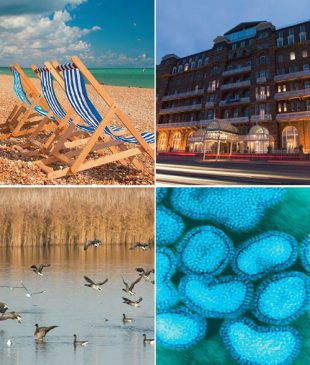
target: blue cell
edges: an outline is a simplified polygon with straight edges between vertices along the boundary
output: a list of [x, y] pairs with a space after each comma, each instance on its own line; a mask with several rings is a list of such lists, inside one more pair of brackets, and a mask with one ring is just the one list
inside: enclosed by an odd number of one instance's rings
[[232, 242], [224, 232], [217, 228], [210, 226], [204, 226], [200, 227], [197, 227], [191, 230], [184, 236], [179, 245], [178, 249], [180, 264], [180, 270], [187, 273], [208, 274], [216, 275], [223, 271], [231, 259], [234, 250]]
[[166, 248], [157, 249], [156, 256], [156, 305], [157, 309], [166, 309], [177, 304], [179, 297], [178, 293], [171, 281], [171, 278], [175, 271], [177, 266], [175, 257], [172, 251]]
[[288, 268], [294, 264], [297, 258], [298, 251], [297, 246], [297, 241], [291, 236], [285, 233], [273, 231], [269, 231], [252, 238], [238, 247], [232, 262], [232, 267], [235, 272], [245, 278], [251, 280], [256, 280], [272, 272], [277, 272]]
[[179, 310], [161, 312], [157, 313], [156, 320], [156, 340], [158, 344], [167, 348], [176, 349], [185, 349], [194, 345], [204, 338], [206, 334], [207, 325], [206, 320], [192, 313], [185, 309], [177, 309]]
[[295, 329], [288, 327], [273, 327], [257, 326], [251, 321], [245, 318], [241, 318], [236, 320], [227, 320], [222, 327], [220, 333], [226, 348], [229, 350], [233, 358], [243, 365], [288, 365], [292, 363], [300, 351], [301, 341], [300, 335]]
[[184, 223], [181, 217], [174, 213], [170, 210], [163, 206], [159, 206], [156, 210], [156, 242], [158, 246], [166, 245], [170, 245], [177, 241], [182, 234], [185, 227]]
[[285, 325], [296, 319], [306, 312], [309, 302], [309, 278], [304, 274], [300, 272], [288, 272], [275, 275], [261, 284], [258, 289], [254, 299], [253, 310], [256, 317], [260, 320], [267, 323], [279, 325]]
[[249, 305], [253, 297], [253, 287], [251, 283], [234, 276], [227, 276], [214, 279], [210, 276], [196, 275], [191, 275], [182, 279], [179, 286], [179, 291], [183, 301], [189, 309], [194, 311], [207, 318], [236, 318], [244, 313], [249, 307]]
[[156, 204], [161, 203], [167, 196], [168, 192], [168, 188], [156, 188]]
[[306, 270], [310, 272], [310, 236], [309, 234], [303, 242], [301, 248], [301, 260], [303, 265]]
[[264, 216], [265, 209], [278, 203], [283, 197], [285, 190], [280, 188], [188, 188], [181, 189], [172, 189], [171, 203], [175, 210], [183, 215], [192, 219], [203, 220], [209, 220], [224, 225], [228, 228], [235, 231], [245, 231], [254, 228]]

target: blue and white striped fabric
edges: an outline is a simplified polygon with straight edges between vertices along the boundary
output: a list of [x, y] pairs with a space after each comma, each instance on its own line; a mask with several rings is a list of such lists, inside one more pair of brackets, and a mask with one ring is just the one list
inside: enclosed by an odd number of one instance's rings
[[48, 70], [48, 69], [44, 67], [45, 68], [38, 68], [37, 71], [40, 72], [41, 77], [40, 78], [41, 82], [41, 86], [43, 94], [48, 105], [52, 111], [58, 118], [62, 120], [66, 117], [66, 113], [60, 104], [56, 96], [53, 84], [53, 78], [51, 74]]
[[[26, 94], [23, 88], [21, 81], [20, 74], [14, 68], [13, 71], [13, 89], [16, 96], [22, 103], [26, 102], [28, 106], [31, 106], [31, 103]], [[49, 112], [45, 110], [38, 105], [34, 107], [34, 110], [39, 114], [43, 116], [47, 116]], [[49, 118], [54, 121], [55, 121], [55, 117], [51, 116]]]
[[[76, 65], [70, 63], [58, 66], [63, 73], [65, 85], [65, 91], [68, 99], [75, 111], [89, 126], [83, 126], [79, 125], [78, 128], [92, 134], [102, 121], [102, 118], [89, 98], [87, 92], [84, 79], [79, 69], [74, 66]], [[139, 144], [135, 137], [131, 136], [120, 136], [113, 134], [117, 131], [112, 126], [104, 128], [104, 133], [105, 133], [114, 139], [129, 143]], [[154, 133], [142, 132], [141, 137], [148, 143], [155, 143], [155, 137]]]
[[20, 75], [14, 68], [13, 71], [13, 89], [16, 96], [22, 103], [26, 102], [29, 107], [31, 104], [31, 103], [27, 97], [22, 85]]

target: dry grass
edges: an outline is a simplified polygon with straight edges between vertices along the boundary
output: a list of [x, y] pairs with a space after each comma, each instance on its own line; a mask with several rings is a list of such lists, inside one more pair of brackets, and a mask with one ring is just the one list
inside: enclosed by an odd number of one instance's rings
[[24, 247], [49, 246], [61, 244], [70, 245], [82, 244], [86, 239], [100, 238], [105, 243], [128, 245], [136, 241], [143, 241], [152, 242], [154, 233], [154, 207], [153, 188], [112, 188], [108, 189], [96, 188], [14, 188], [8, 189], [3, 187], [0, 191], [0, 222], [1, 226], [0, 237], [0, 246], [13, 246]]

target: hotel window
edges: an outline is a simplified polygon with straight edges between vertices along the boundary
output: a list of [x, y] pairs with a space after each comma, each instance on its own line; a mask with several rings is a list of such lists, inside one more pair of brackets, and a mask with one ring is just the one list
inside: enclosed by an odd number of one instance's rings
[[183, 65], [179, 65], [178, 67], [178, 71], [179, 73], [183, 72]]
[[238, 118], [239, 116], [239, 109], [234, 109], [233, 112], [233, 118]]
[[285, 103], [283, 103], [283, 111], [286, 112], [287, 112], [287, 104]]
[[235, 44], [232, 44], [232, 49], [235, 50], [237, 49], [237, 43], [233, 43]]
[[282, 87], [282, 91], [285, 92], [287, 91], [286, 86], [286, 84], [283, 84]]
[[294, 35], [294, 30], [295, 29], [291, 28], [289, 30], [289, 35]]
[[307, 100], [307, 111], [310, 111], [310, 100]]
[[265, 87], [263, 86], [264, 87], [260, 87], [260, 96], [265, 96]]
[[173, 67], [172, 72], [172, 74], [175, 74], [177, 72], [177, 68], [175, 67]]
[[303, 67], [304, 72], [305, 71], [309, 70], [309, 64], [304, 64]]
[[305, 82], [305, 89], [309, 90], [310, 88], [310, 81], [306, 81], [308, 82]]
[[249, 115], [249, 109], [250, 108], [246, 107], [243, 112], [243, 116], [246, 117], [250, 116]]
[[240, 46], [240, 47], [244, 48], [242, 47], [245, 47], [245, 41], [241, 41]]
[[302, 57], [304, 58], [308, 57], [308, 51], [307, 50], [303, 50], [302, 53]]
[[228, 119], [229, 117], [229, 110], [225, 110], [224, 115], [224, 119]]
[[251, 65], [251, 61], [247, 61], [246, 63], [246, 67], [250, 67]]
[[271, 96], [270, 95], [270, 86], [269, 85], [265, 88], [267, 89], [266, 92], [267, 97]]
[[278, 105], [278, 112], [281, 113], [282, 111], [282, 107], [280, 102]]
[[209, 57], [206, 57], [204, 61], [205, 64], [208, 64], [209, 62]]
[[294, 35], [289, 35], [288, 38], [288, 45], [294, 45], [295, 39]]
[[290, 59], [291, 61], [296, 59], [296, 55], [295, 52], [290, 52]]
[[300, 25], [300, 32], [305, 32], [306, 30], [305, 24], [301, 24], [303, 25]]
[[282, 90], [281, 85], [278, 85], [278, 92], [281, 92]]
[[202, 65], [202, 60], [200, 58], [198, 61], [198, 67], [201, 67]]
[[213, 91], [216, 90], [216, 80], [213, 80], [211, 83], [211, 88]]
[[214, 119], [214, 112], [215, 111], [212, 110], [208, 111], [207, 116], [207, 120], [210, 120]]
[[296, 111], [295, 107], [295, 103], [293, 100], [291, 103], [291, 112], [295, 112]]
[[307, 39], [307, 36], [305, 32], [303, 32], [299, 34], [300, 43], [305, 43]]
[[191, 63], [191, 69], [195, 69], [196, 65], [196, 62], [194, 61], [192, 62]]
[[281, 54], [282, 55], [278, 55], [277, 59], [279, 63], [283, 62], [283, 55]]
[[278, 48], [282, 48], [283, 46], [283, 38], [278, 38], [277, 41], [277, 46]]
[[300, 102], [301, 101], [297, 101], [296, 104], [297, 104], [296, 107], [297, 112], [301, 111], [300, 110], [300, 105], [301, 107]]
[[187, 62], [184, 67], [184, 72], [188, 71], [189, 67], [189, 65]]

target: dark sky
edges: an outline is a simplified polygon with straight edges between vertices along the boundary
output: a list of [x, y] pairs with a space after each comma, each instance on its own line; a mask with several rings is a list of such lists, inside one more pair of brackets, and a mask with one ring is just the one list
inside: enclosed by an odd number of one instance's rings
[[184, 56], [211, 48], [213, 44], [213, 40], [217, 35], [221, 35], [241, 22], [260, 20], [264, 20], [271, 21], [277, 28], [301, 21], [310, 19], [310, 0], [157, 0], [157, 63], [159, 63], [163, 55], [170, 53], [174, 53], [180, 56]]

